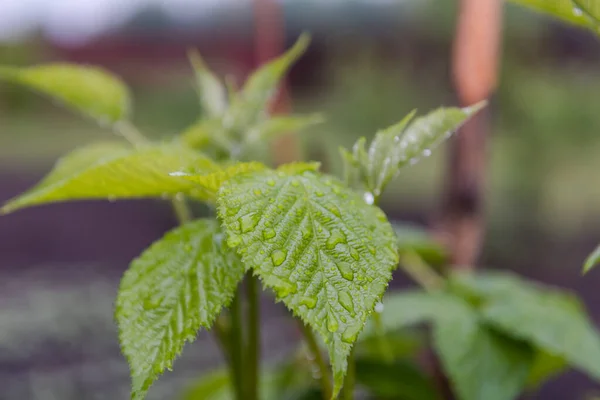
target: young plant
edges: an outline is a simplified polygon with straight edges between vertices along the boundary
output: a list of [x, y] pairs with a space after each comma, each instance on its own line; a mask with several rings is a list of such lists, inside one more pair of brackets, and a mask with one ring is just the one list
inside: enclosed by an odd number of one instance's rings
[[[341, 149], [345, 167], [343, 180], [319, 172], [319, 163], [293, 163], [273, 168], [254, 160], [278, 134], [319, 123], [319, 115], [269, 118], [266, 110], [280, 79], [309, 44], [303, 35], [288, 52], [255, 71], [239, 91], [228, 90], [195, 53], [191, 53], [203, 117], [179, 136], [164, 142], [150, 142], [131, 124], [129, 91], [119, 79], [96, 67], [54, 64], [23, 68], [1, 67], [0, 78], [27, 86], [112, 129], [127, 141], [106, 141], [79, 149], [61, 159], [38, 185], [4, 205], [2, 213], [45, 203], [89, 199], [162, 198], [170, 200], [181, 224], [134, 259], [120, 284], [115, 313], [122, 350], [129, 363], [132, 380], [131, 399], [142, 400], [157, 377], [170, 368], [186, 342], [193, 341], [200, 329], [214, 331], [230, 370], [211, 375], [189, 393], [190, 398], [229, 398], [229, 387], [238, 399], [281, 399], [288, 390], [325, 399], [353, 398], [356, 383], [380, 398], [438, 399], [437, 394], [415, 368], [403, 363], [397, 330], [424, 320], [434, 323], [434, 345], [459, 399], [467, 400], [511, 400], [529, 383], [538, 383], [569, 363], [600, 379], [600, 339], [573, 297], [543, 290], [512, 278], [489, 276], [440, 276], [424, 262], [443, 262], [443, 251], [416, 232], [392, 225], [376, 205], [387, 184], [406, 166], [417, 162], [483, 106], [440, 109], [412, 121], [414, 112], [397, 124], [377, 133], [368, 148], [363, 138], [350, 151]], [[287, 306], [298, 319], [321, 386], [315, 389], [306, 363], [295, 359], [273, 373], [259, 374], [259, 283]], [[425, 289], [383, 296], [398, 262]], [[204, 201], [216, 211], [214, 217], [195, 219], [187, 203]], [[331, 372], [327, 368], [321, 350], [327, 351]], [[247, 313], [241, 310], [246, 295]], [[411, 382], [402, 387], [402, 376]]]

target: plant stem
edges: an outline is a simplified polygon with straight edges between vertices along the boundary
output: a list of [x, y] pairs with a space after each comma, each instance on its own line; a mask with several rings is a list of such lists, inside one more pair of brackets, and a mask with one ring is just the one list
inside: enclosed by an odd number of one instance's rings
[[342, 390], [342, 398], [345, 400], [352, 400], [354, 396], [355, 378], [356, 367], [355, 366], [355, 358], [354, 354], [356, 349], [353, 347], [348, 358], [348, 368], [346, 376], [344, 382]]
[[124, 138], [130, 143], [135, 146], [143, 145], [149, 143], [148, 139], [129, 121], [120, 121], [114, 125], [114, 129], [116, 133], [120, 135]]
[[300, 323], [305, 340], [313, 357], [314, 357], [313, 362], [319, 370], [321, 387], [324, 400], [330, 400], [332, 387], [328, 369], [313, 333], [310, 327], [306, 326], [301, 321]]
[[260, 293], [257, 278], [248, 272], [246, 281], [247, 283], [246, 292], [249, 307], [248, 320], [248, 339], [246, 345], [246, 361], [245, 375], [247, 379], [247, 387], [246, 400], [258, 400], [260, 369]]
[[233, 374], [234, 389], [237, 400], [245, 400], [244, 395], [243, 362], [244, 341], [243, 337], [242, 320], [240, 299], [241, 295], [241, 287], [238, 288], [230, 307], [231, 326], [230, 343], [231, 367]]
[[174, 197], [171, 200], [172, 207], [178, 220], [181, 225], [186, 223], [192, 220], [192, 213], [187, 204], [185, 198]]
[[416, 282], [422, 287], [429, 291], [437, 290], [445, 286], [445, 281], [443, 277], [438, 274], [428, 265], [427, 265], [417, 253], [410, 251], [406, 251], [401, 254], [400, 259], [400, 264], [405, 272]]

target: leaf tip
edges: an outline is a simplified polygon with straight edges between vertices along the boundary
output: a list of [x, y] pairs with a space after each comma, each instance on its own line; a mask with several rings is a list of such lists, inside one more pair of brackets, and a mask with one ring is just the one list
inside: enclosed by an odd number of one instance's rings
[[482, 109], [488, 106], [489, 103], [488, 100], [483, 100], [462, 109], [467, 113], [467, 114], [472, 115], [476, 114], [478, 112]]

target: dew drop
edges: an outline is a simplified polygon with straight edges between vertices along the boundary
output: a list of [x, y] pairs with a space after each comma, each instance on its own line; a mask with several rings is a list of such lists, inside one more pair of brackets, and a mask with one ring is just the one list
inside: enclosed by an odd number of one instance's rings
[[184, 251], [189, 252], [190, 252], [194, 249], [193, 248], [191, 244], [186, 244], [184, 247]]
[[155, 309], [159, 307], [162, 300], [163, 299], [157, 298], [149, 298], [144, 300], [143, 306], [145, 310], [151, 310]]
[[230, 247], [235, 247], [239, 246], [242, 242], [242, 240], [240, 236], [238, 235], [229, 235], [227, 239], [227, 245]]
[[355, 248], [350, 247], [350, 254], [351, 256], [354, 260], [358, 261], [360, 257], [359, 254]]
[[350, 326], [346, 328], [342, 335], [342, 341], [343, 341], [350, 344], [355, 342], [361, 329], [361, 325], [357, 325], [353, 326]]
[[261, 216], [257, 213], [249, 213], [239, 218], [238, 220], [240, 224], [240, 228], [243, 233], [247, 233], [253, 231], [259, 221], [260, 217]]
[[272, 228], [268, 228], [263, 231], [262, 235], [265, 240], [268, 240], [274, 238], [276, 235], [276, 233], [274, 229]]
[[317, 197], [323, 197], [324, 195], [325, 194], [321, 191], [316, 191], [315, 194]]
[[109, 195], [108, 197], [108, 201], [111, 202], [115, 202], [116, 200], [116, 196], [114, 195]]
[[343, 323], [346, 323], [347, 321], [347, 319], [343, 314], [340, 318]]
[[339, 208], [334, 205], [329, 205], [328, 207], [327, 205], [327, 210], [328, 210], [333, 214], [338, 217], [341, 217], [341, 213], [339, 209]]
[[272, 261], [275, 266], [278, 266], [282, 265], [285, 260], [287, 256], [287, 252], [283, 250], [276, 250], [272, 252], [271, 257]]
[[345, 262], [338, 262], [336, 265], [340, 273], [344, 279], [351, 281], [354, 279], [354, 273], [350, 264]]
[[270, 186], [275, 186], [275, 180], [271, 179], [269, 179], [268, 181], [267, 179], [267, 184]]
[[423, 154], [424, 157], [428, 157], [431, 156], [432, 152], [430, 149], [425, 149], [422, 154]]
[[256, 196], [260, 196], [262, 193], [263, 192], [259, 189], [254, 189], [253, 192]]
[[363, 196], [364, 202], [370, 205], [372, 205], [374, 202], [374, 195], [370, 192], [365, 192]]
[[334, 333], [339, 329], [339, 325], [337, 319], [333, 315], [332, 313], [328, 313], [327, 318], [327, 328], [329, 332]]
[[291, 184], [293, 185], [291, 186], [298, 187], [300, 186], [300, 182], [297, 180], [292, 180]]
[[282, 297], [286, 297], [290, 295], [291, 294], [296, 293], [297, 289], [296, 285], [288, 281], [283, 280], [281, 279], [277, 279], [276, 281], [272, 283], [273, 287], [278, 295], [278, 296]]
[[581, 16], [583, 15], [583, 11], [577, 6], [574, 6], [573, 9], [573, 14], [576, 16]]
[[349, 292], [345, 291], [341, 291], [338, 296], [339, 303], [350, 313], [353, 315], [355, 314], [354, 305], [352, 298], [352, 297]]
[[375, 255], [376, 254], [376, 250], [375, 246], [371, 245], [367, 245], [367, 247], [369, 251], [372, 255]]
[[343, 244], [347, 243], [347, 241], [346, 237], [342, 231], [338, 230], [334, 230], [331, 234], [326, 243], [326, 245], [327, 249], [332, 250], [334, 249], [337, 244]]
[[376, 312], [382, 314], [384, 310], [384, 306], [383, 303], [379, 302], [377, 302], [374, 309], [375, 311]]
[[168, 174], [171, 176], [176, 177], [187, 176], [188, 174], [182, 171], [175, 171]]
[[313, 297], [302, 297], [299, 302], [300, 305], [303, 305], [310, 309], [316, 308], [315, 307], [317, 303], [317, 299]]

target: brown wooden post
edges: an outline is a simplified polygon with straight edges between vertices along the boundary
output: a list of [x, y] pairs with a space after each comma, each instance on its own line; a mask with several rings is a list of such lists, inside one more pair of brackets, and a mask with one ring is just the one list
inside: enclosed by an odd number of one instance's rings
[[[476, 263], [484, 237], [485, 226], [484, 215], [484, 193], [486, 188], [487, 140], [489, 128], [489, 111], [485, 109], [467, 123], [463, 127], [450, 143], [447, 185], [443, 200], [441, 228], [442, 238], [450, 252], [452, 264], [458, 269], [472, 269]], [[494, 90], [497, 80], [498, 60], [500, 55], [502, 14], [502, 0], [460, 0], [460, 8], [454, 44], [452, 66], [454, 84], [459, 101], [462, 106], [468, 106], [488, 98]]]
[[[285, 49], [285, 29], [283, 15], [281, 8], [281, 4], [276, 0], [254, 0], [255, 44], [256, 63], [260, 65], [271, 59], [280, 55]], [[292, 133], [281, 137], [273, 143], [272, 150], [273, 158], [276, 164], [282, 164], [300, 159], [300, 152], [299, 143]], [[282, 114], [289, 113], [291, 108], [291, 103], [285, 78], [283, 79], [276, 96], [270, 108], [271, 114]]]

